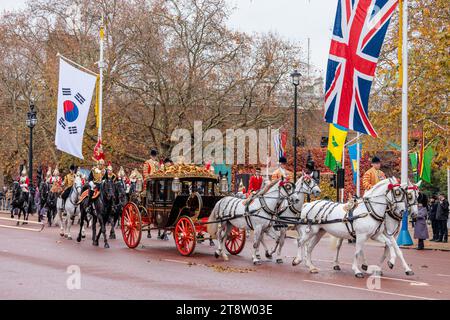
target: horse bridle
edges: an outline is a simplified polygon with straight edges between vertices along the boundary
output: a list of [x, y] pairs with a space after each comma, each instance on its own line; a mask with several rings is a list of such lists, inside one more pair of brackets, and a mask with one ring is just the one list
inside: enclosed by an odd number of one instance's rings
[[[313, 184], [312, 182], [314, 181], [315, 182], [312, 178], [309, 178], [309, 183], [307, 184], [304, 179], [303, 179], [300, 190], [295, 192], [297, 192], [297, 194], [300, 194], [301, 193], [310, 195], [315, 186], [317, 186], [317, 183]], [[301, 211], [297, 209], [296, 208], [294, 203], [290, 203], [288, 208], [297, 216], [299, 216], [301, 215]], [[308, 189], [305, 189], [304, 187], [305, 183], [307, 185]]]
[[[363, 197], [364, 202], [369, 211], [369, 214], [376, 220], [382, 222], [385, 218], [385, 214], [381, 215], [375, 212], [373, 208], [372, 203], [379, 204], [387, 206], [385, 213], [387, 213], [397, 221], [398, 217], [395, 213], [394, 206], [400, 203], [405, 203], [405, 192], [400, 184], [392, 184], [392, 183], [388, 185], [388, 189], [384, 195], [379, 195], [371, 197]], [[371, 199], [380, 197], [385, 197], [387, 203], [378, 202], [371, 200]], [[387, 196], [392, 193], [392, 200]]]
[[[263, 195], [258, 195], [257, 198], [261, 204], [261, 209], [267, 213], [273, 216], [278, 216], [284, 212], [293, 203], [293, 199], [290, 198], [295, 192], [295, 186], [291, 183], [280, 183], [278, 189], [270, 192]], [[265, 201], [266, 197], [268, 199], [278, 199], [274, 210], [270, 209]], [[288, 205], [283, 210], [279, 210], [280, 205], [287, 199]], [[279, 197], [268, 197], [267, 195], [278, 191]], [[281, 190], [282, 188], [287, 195], [282, 197]]]

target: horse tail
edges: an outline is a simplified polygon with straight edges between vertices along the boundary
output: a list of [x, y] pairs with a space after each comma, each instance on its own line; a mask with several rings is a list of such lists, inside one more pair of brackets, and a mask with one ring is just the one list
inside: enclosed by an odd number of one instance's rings
[[207, 230], [207, 231], [210, 235], [212, 239], [216, 239], [216, 236], [218, 228], [218, 223], [210, 223], [217, 220], [219, 216], [219, 209], [221, 200], [218, 202], [217, 202], [212, 211], [208, 219]]

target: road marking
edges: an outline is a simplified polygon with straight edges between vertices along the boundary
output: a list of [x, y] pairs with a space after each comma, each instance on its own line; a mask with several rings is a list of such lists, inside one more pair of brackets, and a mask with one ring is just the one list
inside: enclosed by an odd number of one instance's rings
[[386, 277], [382, 276], [381, 279], [387, 279], [397, 281], [408, 282], [411, 284], [409, 285], [422, 286], [429, 286], [429, 284], [425, 282], [416, 281], [412, 280], [403, 279], [399, 278]]
[[[409, 285], [420, 286], [429, 286], [429, 284], [425, 282], [416, 281], [412, 280], [397, 278], [381, 276], [380, 278], [383, 279], [391, 280], [396, 281], [408, 282], [411, 284]], [[332, 263], [335, 261], [319, 259], [313, 259], [315, 260], [323, 262], [328, 262]], [[340, 262], [338, 263], [341, 264], [352, 265], [352, 263]], [[446, 276], [450, 276], [450, 275], [443, 275]]]
[[183, 264], [190, 264], [190, 262], [178, 260], [166, 259], [162, 259], [162, 261], [171, 262]]
[[444, 274], [436, 274], [437, 276], [450, 277], [450, 275]]
[[351, 286], [337, 284], [325, 282], [310, 280], [302, 280], [305, 282], [315, 283], [320, 284], [339, 287], [364, 291], [368, 291], [374, 293], [378, 293], [390, 295], [400, 296], [410, 298], [426, 300], [435, 300], [437, 299], [418, 296], [409, 295], [390, 292], [379, 290], [370, 290], [370, 289]]

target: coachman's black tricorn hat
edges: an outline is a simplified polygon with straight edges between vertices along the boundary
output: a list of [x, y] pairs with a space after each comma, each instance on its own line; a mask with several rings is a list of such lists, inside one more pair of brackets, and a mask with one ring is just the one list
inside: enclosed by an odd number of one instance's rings
[[158, 151], [156, 149], [152, 148], [150, 152], [150, 155], [153, 156], [157, 156], [158, 155]]
[[374, 164], [376, 163], [380, 163], [382, 161], [376, 156], [373, 157], [371, 162]]

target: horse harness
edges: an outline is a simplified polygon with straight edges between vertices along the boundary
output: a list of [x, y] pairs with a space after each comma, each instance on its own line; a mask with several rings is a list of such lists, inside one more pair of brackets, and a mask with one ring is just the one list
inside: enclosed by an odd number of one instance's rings
[[[282, 197], [277, 197], [279, 200], [273, 210], [269, 208], [265, 199], [269, 197], [265, 194], [256, 195], [252, 200], [245, 203], [245, 212], [243, 216], [244, 217], [248, 227], [250, 230], [254, 230], [253, 224], [251, 221], [251, 217], [256, 215], [262, 210], [271, 216], [278, 216], [287, 210], [289, 206], [287, 206], [280, 210], [280, 206], [286, 198], [291, 206], [290, 196], [293, 194], [288, 192], [288, 196]], [[231, 212], [226, 216], [224, 216], [222, 221], [227, 221], [232, 219], [237, 218], [236, 211], [238, 206], [243, 200], [239, 198], [234, 198], [227, 202], [223, 210], [222, 211], [219, 204], [218, 212]], [[255, 210], [250, 211], [249, 207], [255, 199], [258, 199], [261, 205], [261, 207]], [[276, 221], [273, 219], [266, 219], [270, 221], [270, 226]], [[227, 210], [229, 207], [229, 211]]]

